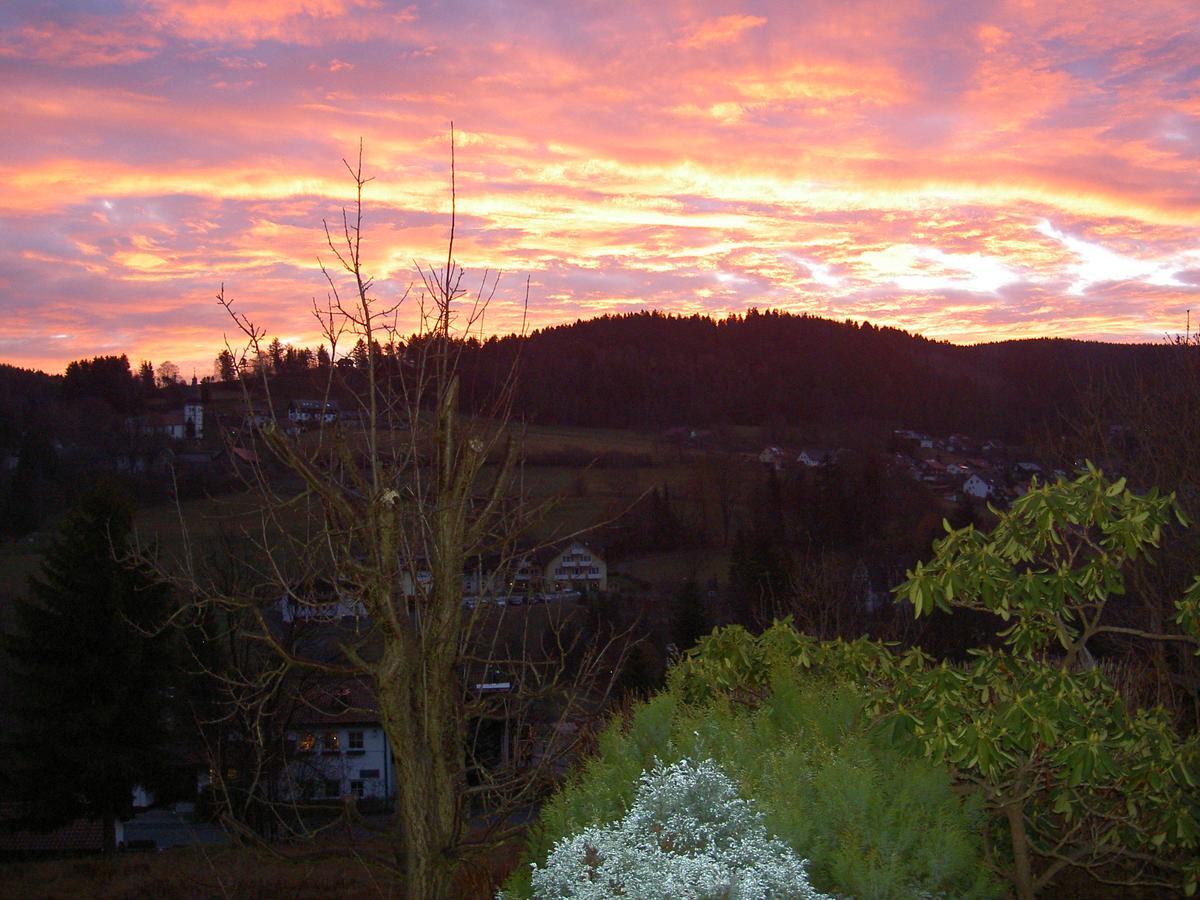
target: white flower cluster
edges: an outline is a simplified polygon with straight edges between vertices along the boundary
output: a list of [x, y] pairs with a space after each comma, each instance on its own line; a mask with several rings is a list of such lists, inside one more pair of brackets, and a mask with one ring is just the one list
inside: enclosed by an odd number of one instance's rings
[[613, 897], [647, 900], [662, 898], [718, 898], [738, 900], [832, 900], [810, 887], [805, 864], [788, 845], [770, 836], [751, 803], [738, 797], [734, 783], [710, 760], [695, 764], [685, 760], [670, 766], [660, 766], [642, 775], [633, 806], [621, 821], [602, 827], [591, 827], [556, 844], [543, 868], [535, 865], [532, 877], [533, 896], [539, 900], [596, 900]]

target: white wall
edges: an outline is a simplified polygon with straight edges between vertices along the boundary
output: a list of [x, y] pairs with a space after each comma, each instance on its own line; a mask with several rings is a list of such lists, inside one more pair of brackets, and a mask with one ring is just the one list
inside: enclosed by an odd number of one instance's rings
[[[362, 798], [385, 799], [395, 794], [394, 773], [387, 739], [380, 725], [363, 724], [301, 727], [289, 732], [289, 741], [295, 741], [296, 750], [289, 768], [290, 785], [284, 788], [295, 797], [305, 796], [305, 784], [309, 785], [313, 791], [306, 796], [316, 799], [332, 799], [333, 795], [326, 792], [325, 782], [337, 782], [337, 798], [353, 794], [355, 783], [362, 782]], [[362, 734], [362, 750], [351, 749], [350, 738], [354, 732]], [[322, 738], [327, 734], [337, 735], [337, 749], [331, 752]], [[310, 751], [300, 750], [308, 736], [314, 740]]]

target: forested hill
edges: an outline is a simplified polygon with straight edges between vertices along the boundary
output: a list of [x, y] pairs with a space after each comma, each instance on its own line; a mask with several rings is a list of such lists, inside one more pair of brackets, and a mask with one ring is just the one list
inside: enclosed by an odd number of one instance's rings
[[[1126, 345], [1051, 339], [1020, 341], [965, 347], [934, 341], [893, 328], [756, 310], [719, 320], [645, 313], [608, 316], [468, 345], [462, 357], [464, 400], [482, 410], [520, 351], [516, 415], [535, 423], [659, 430], [675, 426], [840, 424], [863, 419], [943, 433], [959, 431], [1016, 440], [1078, 408], [1090, 383], [1132, 380], [1157, 369], [1168, 354], [1198, 351], [1166, 344]], [[115, 414], [125, 414], [162, 393], [144, 373], [135, 378], [124, 356], [74, 362], [64, 378], [0, 365], [0, 447], [18, 447], [31, 424], [41, 418], [58, 437], [73, 411], [104, 400]], [[280, 381], [277, 397], [304, 396], [321, 384], [319, 353], [281, 345], [272, 366]], [[338, 363], [349, 389], [362, 380], [366, 349]], [[377, 348], [384, 371], [399, 372], [401, 348]]]
[[[1121, 345], [1046, 339], [964, 347], [934, 341], [893, 328], [754, 310], [745, 315], [718, 320], [647, 313], [610, 316], [539, 330], [522, 341], [518, 411], [536, 422], [637, 428], [810, 422], [835, 424], [856, 417], [941, 432], [964, 431], [1014, 439], [1078, 405], [1084, 388], [1096, 378], [1129, 379], [1174, 349], [1165, 345]], [[487, 342], [479, 351], [480, 373], [493, 370], [516, 349], [517, 339]]]

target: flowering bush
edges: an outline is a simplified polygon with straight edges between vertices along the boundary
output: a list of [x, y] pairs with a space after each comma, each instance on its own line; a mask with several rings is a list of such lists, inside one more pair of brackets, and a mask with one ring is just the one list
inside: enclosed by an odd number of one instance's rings
[[820, 900], [828, 896], [815, 891], [809, 883], [804, 863], [789, 846], [769, 835], [761, 817], [750, 802], [739, 797], [734, 783], [710, 760], [695, 764], [686, 759], [642, 774], [632, 807], [620, 821], [606, 826], [588, 828], [555, 844], [544, 867], [533, 866], [532, 886], [534, 898], [589, 900], [619, 896], [630, 898], [699, 898]]

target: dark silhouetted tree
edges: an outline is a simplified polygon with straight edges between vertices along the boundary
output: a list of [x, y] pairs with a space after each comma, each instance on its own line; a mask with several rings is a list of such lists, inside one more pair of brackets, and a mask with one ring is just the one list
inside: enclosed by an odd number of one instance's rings
[[231, 382], [237, 380], [238, 372], [237, 361], [231, 352], [227, 349], [222, 349], [216, 358], [214, 368], [214, 373], [219, 380], [223, 382]]
[[128, 359], [125, 355], [117, 356], [102, 356], [87, 360], [74, 361], [68, 364], [62, 386], [64, 399], [70, 402], [77, 402], [85, 398], [96, 398], [106, 401], [116, 412], [127, 412], [132, 404], [134, 381]]
[[30, 596], [14, 605], [15, 629], [4, 636], [4, 669], [10, 696], [7, 728], [4, 734], [6, 797], [28, 801], [26, 817], [31, 825], [50, 828], [83, 816], [102, 819], [106, 852], [115, 850], [115, 822], [130, 809], [133, 787], [154, 782], [164, 763], [165, 713], [171, 669], [166, 638], [149, 635], [165, 614], [166, 589], [141, 568], [117, 560], [126, 550], [132, 520], [130, 504], [111, 489], [101, 488], [86, 497], [70, 516], [47, 552], [39, 575], [30, 580]]
[[145, 397], [152, 396], [156, 389], [156, 383], [154, 367], [150, 360], [143, 360], [140, 364], [138, 375], [140, 393]]
[[164, 361], [157, 370], [159, 384], [164, 387], [170, 386], [180, 382], [180, 371], [178, 366], [170, 361]]

